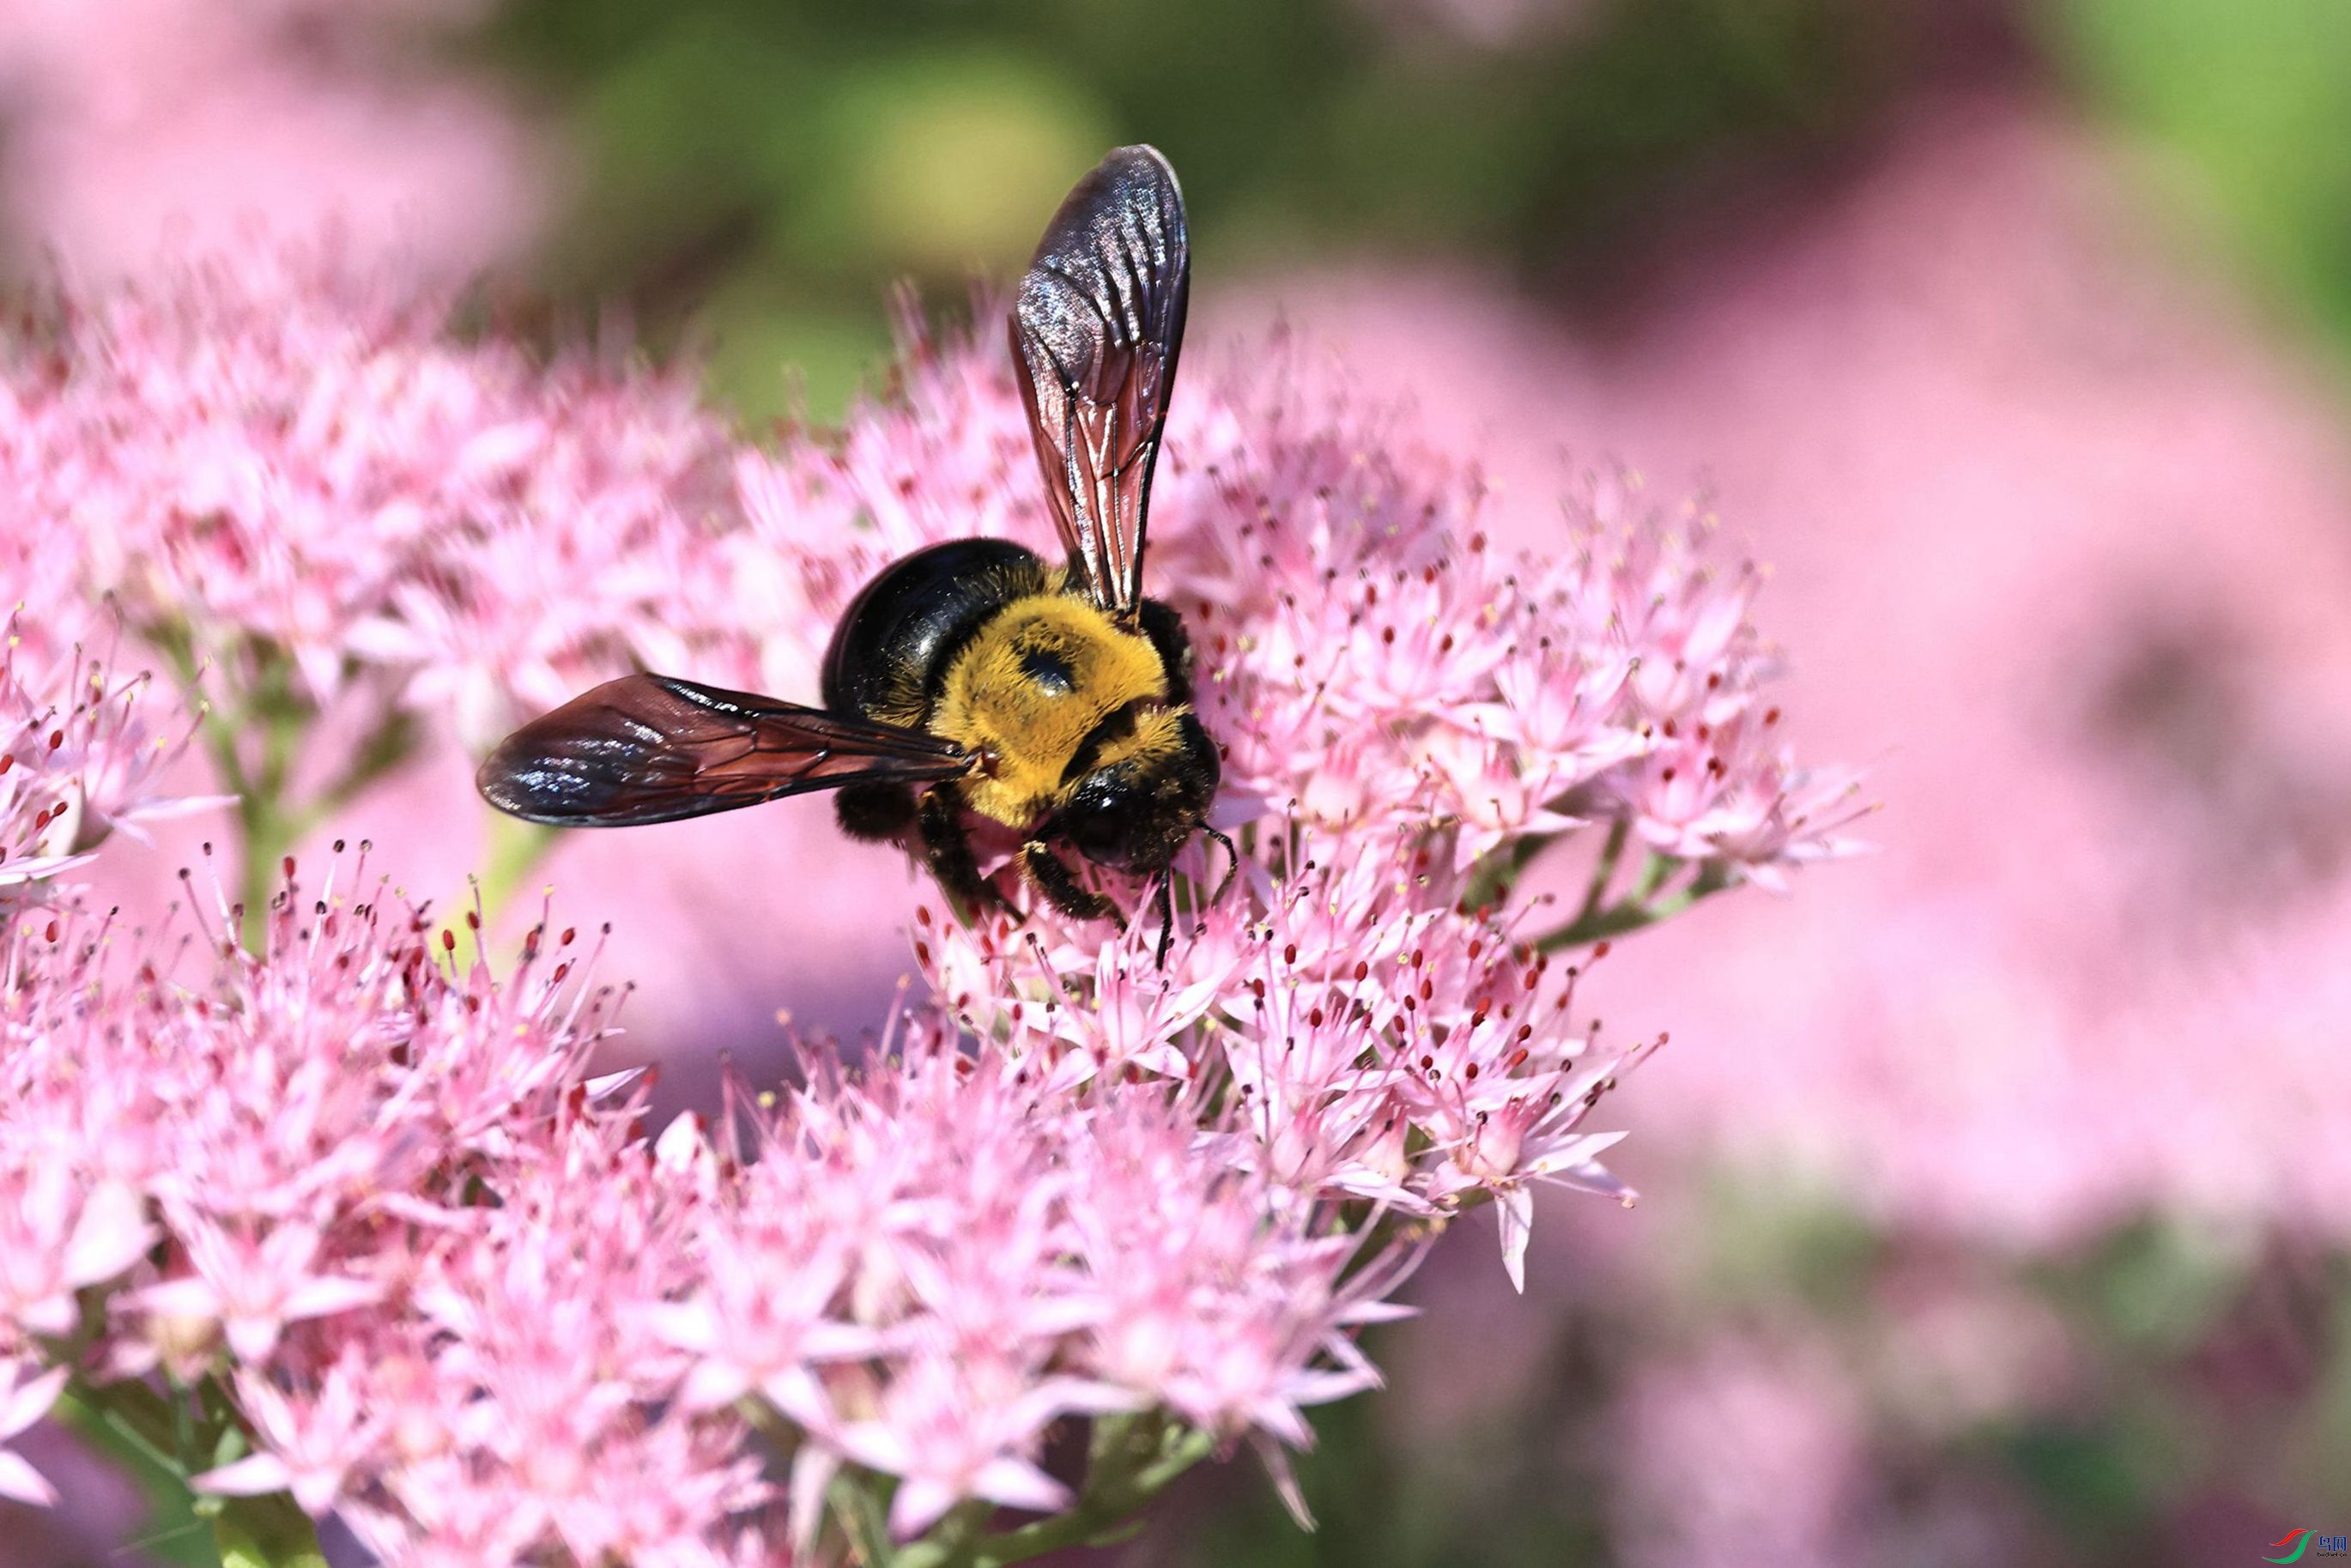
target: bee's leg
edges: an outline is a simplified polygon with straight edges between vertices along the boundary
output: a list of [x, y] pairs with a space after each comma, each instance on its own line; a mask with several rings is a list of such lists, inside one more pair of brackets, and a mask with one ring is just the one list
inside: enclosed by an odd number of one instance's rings
[[1228, 858], [1228, 870], [1208, 900], [1211, 904], [1220, 902], [1235, 879], [1240, 867], [1240, 858], [1233, 841], [1221, 831], [1204, 824], [1201, 831], [1209, 839], [1222, 847]]
[[1173, 872], [1162, 872], [1155, 898], [1155, 908], [1162, 922], [1162, 928], [1156, 947], [1155, 967], [1164, 972], [1167, 956], [1172, 945], [1174, 915], [1172, 894]]
[[835, 794], [836, 818], [843, 832], [853, 839], [875, 842], [901, 841], [916, 823], [917, 807], [913, 790], [904, 784], [860, 784], [844, 787]]
[[922, 794], [914, 815], [925, 862], [945, 892], [970, 916], [1006, 905], [1002, 895], [980, 873], [977, 862], [954, 799], [943, 789], [933, 789]]
[[1194, 658], [1192, 648], [1179, 614], [1170, 606], [1157, 600], [1144, 599], [1138, 609], [1141, 630], [1157, 653], [1168, 677], [1171, 703], [1186, 704], [1191, 703]]
[[1083, 886], [1070, 867], [1041, 841], [1030, 840], [1020, 850], [1020, 863], [1024, 875], [1053, 908], [1070, 917], [1081, 920], [1121, 920], [1121, 913], [1112, 900]]

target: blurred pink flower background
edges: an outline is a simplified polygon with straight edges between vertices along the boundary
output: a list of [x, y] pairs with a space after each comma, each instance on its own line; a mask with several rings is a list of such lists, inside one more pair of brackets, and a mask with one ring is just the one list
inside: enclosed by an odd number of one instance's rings
[[1670, 1022], [1677, 1043], [1641, 1082], [1645, 1103], [1737, 1157], [1800, 1157], [1884, 1217], [2030, 1242], [2077, 1236], [2147, 1207], [2342, 1229], [2351, 1218], [2351, 1053], [2340, 1050], [2342, 967], [2317, 956], [2347, 942], [2344, 852], [2351, 821], [2351, 488], [2339, 402], [2315, 366], [2270, 346], [2242, 306], [2179, 273], [2150, 214], [2132, 208], [2112, 155], [2053, 115], [2011, 99], [1960, 99], [1925, 113], [1801, 232], [1713, 235], [1605, 348], [1531, 322], [1468, 278], [1349, 277], [1281, 284], [1282, 308], [1375, 383], [1414, 389], [1434, 428], [1487, 454], [1518, 538], [1540, 538], [1561, 472], [1614, 457], [1637, 464], [1663, 491], [1706, 483], [1773, 571], [1763, 599], [1790, 649], [1790, 721], [1812, 748], [1868, 758], [1879, 855], [1806, 885], [1786, 906], [1726, 903], [1629, 955], [1604, 984], [1635, 1027]]
[[17, 0], [0, 13], [0, 101], [8, 105], [8, 138], [0, 146], [0, 225], [20, 256], [51, 252], [77, 268], [110, 273], [146, 264], [163, 246], [217, 243], [255, 222], [296, 233], [340, 223], [369, 251], [393, 251], [434, 277], [463, 278], [485, 265], [516, 256], [553, 208], [553, 151], [497, 88], [427, 57], [432, 37], [483, 15], [485, 0]]

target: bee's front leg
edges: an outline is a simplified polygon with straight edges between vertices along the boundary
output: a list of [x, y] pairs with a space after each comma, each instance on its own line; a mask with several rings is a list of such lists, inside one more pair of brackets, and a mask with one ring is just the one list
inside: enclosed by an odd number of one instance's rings
[[969, 918], [994, 909], [1010, 909], [1008, 902], [982, 874], [956, 801], [945, 789], [934, 789], [924, 792], [915, 811], [915, 825], [925, 864], [943, 889]]
[[1020, 848], [1020, 865], [1025, 877], [1057, 911], [1074, 919], [1123, 921], [1123, 917], [1116, 904], [1108, 897], [1087, 888], [1078, 881], [1074, 872], [1041, 841], [1030, 840]]

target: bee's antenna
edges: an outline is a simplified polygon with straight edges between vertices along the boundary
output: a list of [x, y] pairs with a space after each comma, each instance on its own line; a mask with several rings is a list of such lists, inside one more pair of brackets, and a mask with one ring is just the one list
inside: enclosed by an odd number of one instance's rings
[[1228, 857], [1229, 862], [1228, 872], [1210, 898], [1210, 904], [1220, 902], [1238, 874], [1240, 858], [1231, 839], [1220, 831], [1203, 823], [1201, 831], [1205, 835], [1221, 846]]

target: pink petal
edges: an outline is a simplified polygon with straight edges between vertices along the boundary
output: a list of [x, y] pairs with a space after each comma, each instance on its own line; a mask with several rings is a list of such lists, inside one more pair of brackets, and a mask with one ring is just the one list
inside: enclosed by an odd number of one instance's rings
[[1494, 1203], [1499, 1227], [1502, 1260], [1515, 1291], [1524, 1293], [1524, 1260], [1531, 1235], [1532, 1197], [1528, 1187], [1521, 1184], [1496, 1189]]
[[381, 1301], [386, 1291], [380, 1282], [335, 1276], [308, 1279], [287, 1295], [281, 1314], [286, 1321], [297, 1321], [329, 1315]]
[[0, 1449], [0, 1497], [39, 1507], [51, 1507], [59, 1500], [54, 1487], [20, 1456], [7, 1449]]
[[224, 1320], [225, 1333], [232, 1351], [242, 1361], [251, 1364], [265, 1361], [275, 1349], [282, 1334], [284, 1320], [275, 1315], [232, 1315]]
[[1069, 1490], [1032, 1464], [1007, 1456], [983, 1464], [974, 1479], [972, 1494], [1011, 1507], [1043, 1512], [1056, 1511], [1069, 1505]]
[[238, 1496], [265, 1495], [290, 1490], [294, 1483], [288, 1466], [277, 1456], [262, 1452], [193, 1478], [188, 1484], [196, 1490]]
[[823, 1503], [826, 1493], [840, 1467], [840, 1458], [815, 1442], [804, 1444], [792, 1460], [789, 1486], [789, 1529], [794, 1550], [805, 1556], [811, 1554], [823, 1520]]
[[59, 1368], [17, 1385], [0, 1400], [0, 1439], [12, 1437], [26, 1429], [48, 1412], [63, 1390], [68, 1375], [67, 1370]]
[[147, 1219], [144, 1197], [125, 1183], [107, 1182], [93, 1189], [85, 1201], [61, 1260], [65, 1281], [76, 1287], [100, 1283], [124, 1272], [144, 1256], [157, 1234]]
[[893, 1497], [889, 1521], [892, 1534], [901, 1541], [914, 1538], [941, 1516], [958, 1500], [955, 1491], [938, 1481], [927, 1479], [912, 1478], [902, 1482]]

